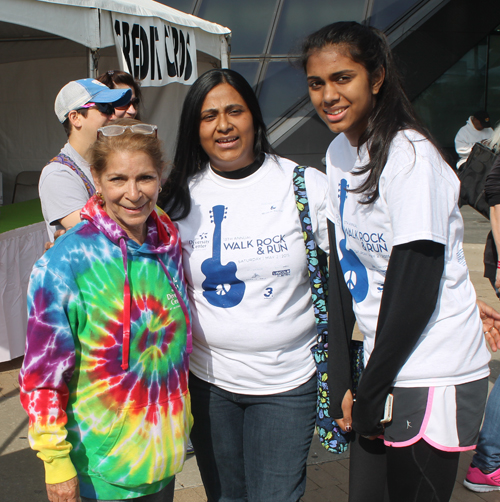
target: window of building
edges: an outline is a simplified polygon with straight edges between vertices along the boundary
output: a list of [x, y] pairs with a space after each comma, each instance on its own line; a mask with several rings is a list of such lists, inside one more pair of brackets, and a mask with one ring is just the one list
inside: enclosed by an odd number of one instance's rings
[[289, 62], [285, 61], [272, 61], [268, 63], [265, 75], [259, 95], [259, 100], [266, 124], [269, 125], [295, 104], [307, 94], [307, 88], [305, 76], [302, 71], [291, 66]]
[[284, 0], [271, 49], [272, 55], [286, 55], [290, 53], [297, 53], [302, 39], [319, 28], [328, 24], [339, 21], [364, 21], [366, 0], [353, 0], [342, 2], [337, 2], [321, 0]]
[[[441, 146], [453, 149], [455, 136], [459, 128], [464, 125], [471, 114], [478, 110], [484, 109], [486, 104], [486, 97], [488, 46], [488, 40], [485, 39], [466, 54], [413, 101], [413, 105], [422, 120], [436, 138]], [[494, 122], [495, 118], [490, 112], [491, 117]]]
[[202, 18], [226, 26], [232, 30], [231, 47], [231, 55], [234, 57], [246, 55], [258, 55], [263, 54], [273, 20], [276, 7], [276, 0], [204, 0], [196, 15]]
[[386, 28], [407, 12], [418, 3], [426, 3], [422, 0], [374, 0], [369, 24], [383, 31]]

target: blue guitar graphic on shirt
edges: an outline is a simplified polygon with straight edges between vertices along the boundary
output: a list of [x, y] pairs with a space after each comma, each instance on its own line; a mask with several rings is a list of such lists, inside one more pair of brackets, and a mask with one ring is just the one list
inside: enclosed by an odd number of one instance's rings
[[352, 250], [347, 249], [346, 244], [346, 234], [344, 226], [344, 207], [347, 196], [347, 181], [342, 178], [340, 185], [339, 191], [341, 224], [344, 237], [339, 243], [339, 245], [342, 255], [340, 262], [341, 267], [344, 274], [344, 278], [354, 300], [358, 303], [362, 301], [366, 298], [368, 291], [368, 278], [366, 269], [357, 256]]
[[228, 308], [233, 307], [239, 304], [243, 298], [245, 290], [245, 283], [236, 277], [237, 267], [234, 262], [229, 262], [224, 265], [221, 262], [221, 228], [223, 219], [226, 217], [226, 208], [222, 205], [217, 205], [212, 208], [212, 221], [215, 225], [213, 240], [213, 256], [203, 261], [201, 269], [206, 278], [202, 285], [204, 291], [203, 295], [212, 306], [223, 308]]

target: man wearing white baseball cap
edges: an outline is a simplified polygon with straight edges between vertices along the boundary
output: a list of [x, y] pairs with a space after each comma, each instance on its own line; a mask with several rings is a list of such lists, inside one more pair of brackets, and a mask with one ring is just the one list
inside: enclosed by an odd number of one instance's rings
[[68, 141], [57, 156], [45, 166], [40, 177], [39, 190], [43, 214], [47, 225], [49, 236], [53, 242], [55, 230], [69, 228], [80, 222], [80, 211], [95, 190], [89, 163], [89, 149], [96, 139], [97, 129], [107, 124], [114, 111], [114, 106], [123, 106], [129, 102], [132, 94], [130, 89], [111, 89], [94, 79], [89, 78], [69, 82], [61, 89], [55, 100], [55, 113], [67, 133]]

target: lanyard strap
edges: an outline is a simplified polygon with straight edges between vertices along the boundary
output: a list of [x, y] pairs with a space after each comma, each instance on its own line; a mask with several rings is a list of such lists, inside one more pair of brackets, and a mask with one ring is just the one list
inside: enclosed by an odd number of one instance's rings
[[49, 163], [55, 162], [60, 163], [68, 167], [74, 171], [82, 180], [88, 192], [89, 198], [93, 196], [96, 192], [96, 191], [93, 185], [85, 174], [76, 164], [70, 157], [60, 152], [57, 156], [52, 159]]

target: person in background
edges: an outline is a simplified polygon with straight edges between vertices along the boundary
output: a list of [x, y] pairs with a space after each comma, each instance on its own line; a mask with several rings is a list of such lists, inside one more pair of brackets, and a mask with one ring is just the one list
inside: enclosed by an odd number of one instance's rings
[[61, 89], [55, 100], [55, 112], [69, 139], [58, 155], [49, 162], [42, 170], [39, 183], [39, 192], [43, 215], [47, 226], [49, 238], [53, 242], [55, 230], [71, 228], [80, 221], [80, 211], [95, 192], [95, 188], [90, 170], [90, 162], [91, 147], [96, 140], [97, 130], [109, 122], [114, 113], [114, 106], [122, 106], [130, 101], [131, 93], [130, 89], [111, 89], [94, 79], [89, 78], [70, 82]]
[[487, 144], [487, 145], [494, 153], [499, 154], [500, 152], [500, 123], [498, 123], [493, 131], [493, 133]]
[[[474, 492], [486, 492], [500, 490], [500, 385], [497, 380], [488, 398], [482, 429], [480, 433], [475, 454], [469, 467], [464, 483], [465, 487]], [[500, 280], [500, 263], [498, 259], [500, 248], [500, 154], [486, 180], [484, 191], [486, 201], [490, 207], [490, 219], [492, 231], [488, 238], [485, 249], [485, 275], [490, 281], [498, 297], [499, 296]]]
[[456, 165], [457, 169], [465, 163], [475, 143], [487, 143], [493, 135], [489, 116], [486, 111], [481, 110], [474, 113], [467, 121], [466, 125], [460, 128], [455, 138], [455, 147], [456, 151], [459, 156], [459, 159]]
[[182, 252], [178, 232], [168, 216], [155, 205], [160, 189], [161, 172], [164, 166], [161, 144], [156, 135], [156, 126], [122, 118], [116, 124], [99, 128], [99, 136], [89, 154], [97, 192], [81, 211], [82, 221], [56, 240], [55, 245], [35, 264], [30, 280], [28, 299], [29, 314], [26, 353], [19, 377], [22, 404], [29, 416], [30, 444], [44, 463], [48, 498], [52, 502], [80, 502], [84, 502], [138, 499], [142, 502], [173, 502], [174, 475], [182, 469], [192, 421], [188, 388], [188, 355], [191, 350], [190, 316], [182, 264]]
[[[307, 458], [314, 429], [317, 385], [315, 363], [310, 350], [317, 340], [305, 244], [291, 180], [296, 163], [273, 154], [257, 99], [251, 87], [239, 73], [225, 69], [215, 69], [202, 74], [188, 92], [182, 110], [173, 169], [162, 194], [166, 210], [176, 221], [181, 236], [186, 277], [193, 316], [193, 351], [190, 361], [190, 390], [192, 397], [194, 424], [191, 436], [208, 501], [298, 502], [305, 491]], [[312, 232], [319, 247], [328, 252], [326, 217], [327, 184], [324, 174], [311, 167], [304, 172], [310, 208]]]
[[142, 100], [142, 94], [140, 84], [129, 73], [119, 70], [110, 70], [97, 77], [97, 80], [104, 84], [111, 89], [130, 89], [132, 94], [129, 102], [123, 105], [117, 106], [116, 105], [114, 113], [111, 117], [111, 120], [122, 118], [126, 118], [139, 119], [138, 113], [140, 104]]
[[[336, 136], [326, 154], [329, 185], [329, 217], [332, 229], [330, 290], [342, 293], [336, 305], [330, 303], [329, 359], [330, 414], [344, 430], [351, 427], [357, 434], [350, 451], [350, 502], [383, 501], [411, 502], [448, 501], [452, 493], [458, 468], [459, 452], [475, 448], [487, 395], [490, 353], [486, 350], [480, 313], [462, 250], [463, 222], [458, 208], [459, 180], [433, 143], [428, 131], [420, 124], [404, 91], [386, 36], [374, 28], [351, 22], [339, 22], [327, 26], [305, 38], [301, 60], [307, 76], [310, 98], [320, 118]], [[364, 337], [365, 365], [353, 403], [348, 351], [355, 319]], [[393, 405], [387, 409], [388, 395], [393, 396]]]

